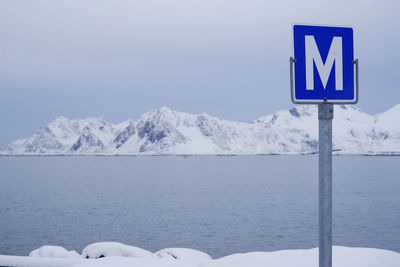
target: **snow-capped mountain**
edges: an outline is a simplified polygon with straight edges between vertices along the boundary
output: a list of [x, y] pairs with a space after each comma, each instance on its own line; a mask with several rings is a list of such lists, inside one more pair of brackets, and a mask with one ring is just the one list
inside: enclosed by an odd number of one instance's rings
[[[126, 155], [155, 154], [280, 154], [313, 153], [318, 152], [318, 132], [317, 105], [303, 105], [262, 117], [250, 123], [230, 121], [210, 116], [204, 113], [197, 115], [174, 111], [165, 107], [144, 114], [135, 121], [130, 120], [117, 124], [112, 124], [103, 118], [71, 119], [59, 117], [47, 125], [42, 127], [30, 138], [14, 141], [0, 151], [1, 154], [15, 155], [82, 154]], [[335, 107], [333, 125], [333, 141], [335, 153], [352, 154], [400, 154], [400, 104], [385, 112], [374, 116], [363, 112], [354, 106], [339, 105]]]

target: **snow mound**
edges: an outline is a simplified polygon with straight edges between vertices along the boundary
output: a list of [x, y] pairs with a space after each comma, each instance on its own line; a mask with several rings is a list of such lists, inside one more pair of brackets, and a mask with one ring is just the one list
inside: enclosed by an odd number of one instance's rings
[[108, 258], [103, 258], [95, 260], [89, 261], [84, 261], [80, 263], [70, 266], [73, 267], [199, 267], [199, 265], [195, 265], [187, 262], [168, 259], [135, 258], [111, 257], [106, 257]]
[[[215, 261], [214, 264], [207, 265], [207, 267], [260, 267], [272, 266], [277, 267], [289, 267], [293, 266], [298, 267], [318, 267], [318, 248], [302, 250], [285, 250], [270, 252], [254, 252], [242, 254], [235, 254], [221, 258]], [[333, 267], [393, 267], [400, 266], [400, 254], [395, 252], [380, 249], [364, 248], [358, 248], [334, 246], [333, 249]]]
[[[159, 259], [137, 258], [127, 258], [113, 257], [85, 263], [83, 262], [72, 267], [124, 267], [128, 266], [133, 267], [267, 267], [271, 266], [276, 267], [318, 267], [318, 248], [304, 250], [286, 250], [270, 252], [255, 252], [240, 254], [235, 254], [218, 259], [213, 260], [201, 261], [174, 260], [163, 258]], [[333, 246], [333, 267], [396, 267], [400, 266], [400, 254], [392, 251], [368, 248], [354, 248]]]
[[[91, 244], [88, 250], [100, 257], [105, 252], [113, 254], [126, 254], [121, 252], [126, 249], [131, 253], [134, 251], [145, 251], [149, 257], [134, 257], [114, 256], [97, 259], [91, 259], [79, 258], [73, 259], [59, 258], [8, 256], [0, 255], [0, 266], [29, 267], [125, 267], [234, 267], [318, 267], [318, 248], [300, 250], [285, 250], [270, 252], [253, 252], [241, 254], [235, 254], [217, 259], [211, 259], [207, 257], [201, 252], [189, 249], [180, 249], [173, 248], [162, 250], [155, 253], [169, 252], [174, 255], [181, 255], [182, 259], [178, 259], [165, 257], [157, 257], [153, 254], [147, 251], [133, 247], [126, 246], [120, 243], [108, 242]], [[400, 253], [381, 249], [367, 248], [345, 247], [333, 246], [333, 267], [400, 267]], [[135, 248], [131, 251], [129, 248]]]
[[[184, 260], [173, 260], [164, 258], [160, 259], [136, 258], [125, 258], [113, 257], [85, 263], [83, 262], [73, 267], [123, 267], [127, 266], [134, 267], [224, 267], [267, 267], [271, 266], [276, 267], [318, 267], [318, 248], [304, 250], [286, 250], [271, 252], [254, 252], [242, 254], [236, 254], [213, 260], [192, 262]], [[392, 251], [368, 248], [357, 248], [341, 247], [335, 246], [333, 249], [333, 267], [396, 267], [400, 266], [400, 254]]]
[[99, 242], [97, 243], [93, 243], [85, 247], [82, 252], [82, 256], [86, 258], [95, 259], [99, 258], [115, 256], [124, 257], [142, 257], [153, 258], [156, 256], [152, 252], [136, 247], [127, 245], [117, 242]]
[[212, 258], [210, 255], [204, 252], [198, 250], [186, 248], [166, 248], [155, 252], [156, 255], [161, 258], [167, 258], [171, 259], [186, 260], [190, 261], [193, 260], [197, 261], [206, 260], [211, 260]]
[[30, 257], [35, 257], [56, 258], [80, 258], [83, 256], [79, 255], [75, 250], [69, 251], [65, 249], [66, 248], [60, 246], [56, 246], [46, 245], [32, 251], [29, 254]]

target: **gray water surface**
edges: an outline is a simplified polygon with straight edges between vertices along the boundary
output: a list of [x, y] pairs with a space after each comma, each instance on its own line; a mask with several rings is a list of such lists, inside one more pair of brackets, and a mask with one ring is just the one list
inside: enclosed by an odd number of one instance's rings
[[[117, 241], [154, 251], [168, 247], [185, 247], [198, 249], [219, 257], [232, 253], [318, 247], [318, 196], [317, 155], [302, 156], [190, 156], [84, 157], [0, 157], [0, 254], [26, 255], [32, 250], [46, 244], [57, 245], [80, 252], [89, 243], [101, 241]], [[400, 157], [335, 156], [333, 160], [334, 168], [333, 241], [335, 245], [371, 247], [400, 251]]]

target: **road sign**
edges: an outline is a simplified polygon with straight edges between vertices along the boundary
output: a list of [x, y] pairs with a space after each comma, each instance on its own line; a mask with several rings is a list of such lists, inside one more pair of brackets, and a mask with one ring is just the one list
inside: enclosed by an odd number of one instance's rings
[[332, 267], [332, 124], [334, 105], [340, 103], [355, 104], [358, 100], [358, 59], [354, 60], [353, 41], [353, 29], [349, 27], [336, 27], [301, 25], [293, 25], [294, 56], [290, 58], [290, 74], [291, 96], [293, 103], [308, 104], [318, 104], [319, 138], [319, 267]]
[[358, 61], [354, 60], [353, 39], [353, 29], [349, 27], [337, 27], [321, 26], [299, 25], [293, 25], [293, 49], [294, 54], [290, 61], [291, 65], [291, 85], [292, 103], [305, 103], [316, 104], [320, 103], [345, 104], [355, 104], [358, 100]]

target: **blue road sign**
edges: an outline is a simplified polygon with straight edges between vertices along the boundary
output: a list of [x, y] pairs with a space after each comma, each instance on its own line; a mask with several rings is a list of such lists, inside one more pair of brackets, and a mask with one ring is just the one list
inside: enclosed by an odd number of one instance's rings
[[291, 73], [292, 101], [295, 103], [356, 103], [358, 99], [358, 76], [355, 78], [355, 66], [359, 62], [354, 60], [353, 39], [353, 29], [348, 27], [308, 26], [310, 25], [293, 25], [294, 56], [291, 59]]

